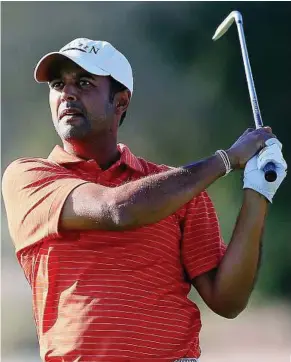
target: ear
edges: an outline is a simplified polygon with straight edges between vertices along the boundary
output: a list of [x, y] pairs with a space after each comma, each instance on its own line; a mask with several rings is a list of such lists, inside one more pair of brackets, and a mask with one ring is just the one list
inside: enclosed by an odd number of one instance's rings
[[116, 94], [114, 102], [115, 104], [115, 110], [117, 115], [120, 116], [126, 111], [129, 105], [131, 97], [131, 92], [127, 89], [123, 91]]

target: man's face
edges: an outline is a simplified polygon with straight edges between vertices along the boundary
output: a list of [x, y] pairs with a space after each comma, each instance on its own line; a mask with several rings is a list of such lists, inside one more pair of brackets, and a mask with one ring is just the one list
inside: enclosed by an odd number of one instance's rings
[[85, 139], [101, 132], [110, 130], [114, 122], [114, 109], [113, 105], [110, 101], [110, 81], [109, 77], [92, 75], [81, 68], [70, 60], [64, 60], [57, 62], [50, 70], [50, 79], [49, 83], [50, 93], [49, 99], [53, 122], [56, 130], [62, 140], [71, 141]]

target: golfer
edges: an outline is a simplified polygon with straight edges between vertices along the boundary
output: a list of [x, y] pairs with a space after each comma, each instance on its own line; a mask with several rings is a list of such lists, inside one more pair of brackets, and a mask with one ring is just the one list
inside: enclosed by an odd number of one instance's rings
[[[17, 257], [32, 290], [33, 309], [42, 360], [52, 362], [198, 361], [200, 356], [199, 335], [201, 324], [199, 308], [187, 297], [193, 284], [208, 307], [216, 313], [226, 318], [234, 318], [245, 309], [254, 286], [259, 263], [261, 238], [268, 205], [285, 177], [287, 166], [281, 152], [281, 145], [268, 126], [257, 130], [248, 129], [228, 150], [219, 150], [208, 157], [190, 165], [175, 168], [154, 164], [134, 155], [126, 145], [117, 143], [118, 128], [124, 120], [133, 94], [133, 79], [131, 67], [127, 59], [108, 42], [79, 38], [64, 46], [59, 52], [49, 53], [40, 60], [35, 69], [35, 80], [49, 84], [49, 102], [54, 126], [62, 142], [62, 146], [56, 146], [47, 158], [21, 158], [11, 163], [4, 173], [2, 185], [9, 226]], [[243, 201], [228, 247], [223, 243], [215, 209], [205, 189], [230, 171], [244, 168]], [[276, 164], [278, 178], [273, 184], [266, 181], [262, 169], [270, 160]]]

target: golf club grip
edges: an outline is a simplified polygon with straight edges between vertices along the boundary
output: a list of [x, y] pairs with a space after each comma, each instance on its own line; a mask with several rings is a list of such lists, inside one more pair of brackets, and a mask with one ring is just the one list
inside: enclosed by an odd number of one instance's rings
[[263, 170], [265, 174], [265, 177], [266, 181], [270, 182], [274, 182], [277, 178], [276, 167], [274, 163], [272, 162], [270, 162], [266, 164]]

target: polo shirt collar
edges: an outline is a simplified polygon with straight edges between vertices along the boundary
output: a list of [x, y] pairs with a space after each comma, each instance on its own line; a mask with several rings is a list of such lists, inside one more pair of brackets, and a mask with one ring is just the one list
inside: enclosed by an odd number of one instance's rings
[[[112, 166], [119, 166], [120, 164], [124, 164], [136, 171], [144, 174], [145, 172], [144, 168], [141, 162], [130, 150], [125, 144], [119, 143], [117, 146], [119, 151], [121, 155], [120, 159]], [[92, 160], [87, 161], [76, 156], [72, 155], [67, 152], [60, 146], [56, 145], [48, 157], [48, 160], [57, 163], [61, 165], [81, 163], [90, 161]]]

